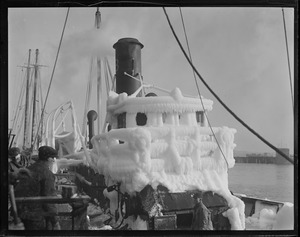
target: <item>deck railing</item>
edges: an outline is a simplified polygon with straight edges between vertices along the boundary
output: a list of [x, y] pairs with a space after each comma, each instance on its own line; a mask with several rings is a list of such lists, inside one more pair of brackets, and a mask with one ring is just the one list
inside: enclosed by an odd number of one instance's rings
[[[148, 171], [156, 171], [164, 169], [167, 172], [176, 171], [176, 166], [185, 166], [180, 172], [188, 172], [192, 170], [213, 169], [226, 168], [227, 164], [230, 169], [234, 164], [233, 150], [235, 146], [234, 141], [234, 135], [237, 130], [226, 127], [211, 128], [215, 135], [214, 137], [210, 128], [197, 126], [178, 126], [180, 127], [167, 126], [163, 127], [143, 127], [119, 129], [115, 129], [103, 134], [97, 135], [92, 139], [93, 147], [93, 151], [98, 157], [98, 159], [106, 161], [112, 172], [115, 170], [127, 172], [130, 172], [138, 167]], [[94, 162], [99, 165], [98, 161]]]

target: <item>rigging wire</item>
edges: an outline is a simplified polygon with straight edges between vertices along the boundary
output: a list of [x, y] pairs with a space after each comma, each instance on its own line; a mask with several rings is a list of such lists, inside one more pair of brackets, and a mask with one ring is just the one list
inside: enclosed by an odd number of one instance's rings
[[59, 2], [60, 5], [65, 4], [76, 4], [80, 6], [89, 7], [101, 5], [106, 3], [111, 4], [111, 3], [120, 4], [129, 3], [137, 5], [143, 4], [143, 5], [147, 4], [153, 6], [167, 6], [165, 5], [172, 6], [176, 6], [175, 4], [165, 3], [159, 3], [144, 1], [102, 1], [91, 4], [85, 4], [78, 2], [68, 1], [64, 1], [66, 2]]
[[293, 91], [292, 84], [291, 71], [290, 66], [289, 53], [287, 37], [286, 25], [285, 20], [284, 10], [282, 7], [282, 13], [284, 29], [285, 40], [287, 55], [288, 68], [289, 74], [290, 86], [291, 92], [291, 96], [293, 112], [294, 114], [294, 108]]
[[[64, 35], [66, 25], [69, 13], [70, 7], [68, 7], [68, 8], [64, 24], [60, 40], [59, 45], [56, 56], [54, 66], [52, 72], [50, 81], [47, 92], [45, 99], [45, 102], [43, 106], [42, 113], [37, 130], [37, 135], [40, 128], [42, 121], [42, 119], [44, 115], [45, 108], [49, 94], [51, 86], [52, 83], [55, 70], [61, 46], [63, 37]], [[33, 144], [36, 142], [37, 136], [36, 134], [34, 141], [31, 145], [31, 151], [32, 153]]]
[[17, 106], [14, 117], [13, 121], [12, 130], [13, 131], [17, 122], [19, 118], [20, 110], [22, 109], [21, 102], [22, 104], [21, 98], [22, 100], [25, 92], [25, 83], [26, 85], [25, 74], [24, 77], [23, 83], [20, 89], [21, 90], [17, 105]]
[[290, 162], [290, 163], [294, 164], [294, 161], [289, 157], [273, 145], [266, 140], [260, 135], [250, 127], [241, 119], [224, 103], [215, 93], [209, 86], [200, 74], [193, 64], [189, 58], [175, 32], [168, 15], [164, 7], [163, 6], [163, 10], [166, 17], [171, 30], [181, 50], [189, 63], [199, 78], [207, 88], [213, 95], [224, 108], [237, 120], [252, 133], [267, 145], [274, 150], [284, 158]]
[[[40, 107], [39, 110], [41, 114], [41, 118], [42, 122], [41, 126], [41, 130], [40, 135], [41, 133], [41, 139], [42, 139], [44, 132], [43, 134], [44, 127], [43, 129], [44, 124], [44, 120], [43, 117], [44, 119], [44, 114], [42, 114], [42, 107]], [[38, 104], [42, 105], [44, 104], [44, 102], [42, 92], [42, 88], [41, 79], [40, 81], [40, 85], [39, 83], [40, 89], [40, 101], [42, 101]], [[41, 76], [38, 77], [41, 78]], [[37, 133], [38, 135], [38, 130]]]
[[18, 125], [16, 129], [16, 135], [14, 141], [15, 144], [18, 144], [18, 142], [20, 135], [22, 131], [22, 126], [20, 125], [22, 123], [24, 123], [25, 117], [25, 113], [22, 113], [20, 121], [20, 124], [19, 124]]
[[[16, 108], [12, 122], [11, 130], [9, 138], [10, 140], [10, 136], [14, 134], [13, 133], [15, 130], [15, 135], [12, 140], [11, 139], [12, 144], [17, 144], [18, 139], [18, 135], [20, 132], [20, 123], [23, 123], [22, 117], [21, 115], [21, 120], [18, 118], [20, 118], [20, 114], [23, 109], [22, 107], [21, 100], [23, 98], [25, 91], [25, 86], [26, 82], [25, 77], [26, 77], [24, 73], [23, 78], [23, 82], [20, 88], [20, 91], [18, 100]], [[23, 66], [21, 71], [23, 72]], [[23, 112], [22, 114], [24, 114]]]
[[108, 59], [106, 58], [107, 67], [109, 72], [110, 77], [112, 86], [112, 89], [110, 90], [113, 90], [114, 81], [114, 77], [112, 73]]
[[[224, 154], [222, 149], [221, 149], [220, 145], [212, 128], [207, 114], [204, 107], [203, 101], [201, 95], [200, 90], [196, 77], [195, 71], [193, 70], [192, 69], [195, 82], [199, 96], [203, 110], [203, 112], [206, 118], [210, 129], [215, 139], [219, 149], [226, 163], [227, 167], [228, 170], [229, 166], [229, 165], [227, 160]], [[189, 57], [192, 63], [192, 58], [190, 48], [185, 26], [182, 12], [181, 7], [179, 7], [181, 19], [183, 27], [185, 38], [189, 55]]]
[[109, 83], [109, 79], [108, 64], [107, 66], [108, 62], [106, 57], [103, 62], [104, 66], [105, 76], [106, 87], [107, 97], [108, 99], [110, 87]]

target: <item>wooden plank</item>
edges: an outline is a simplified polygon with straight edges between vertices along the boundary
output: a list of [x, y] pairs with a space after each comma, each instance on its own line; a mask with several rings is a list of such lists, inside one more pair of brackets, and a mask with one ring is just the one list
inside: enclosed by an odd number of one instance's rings
[[69, 204], [78, 202], [89, 201], [90, 199], [90, 197], [86, 195], [81, 196], [77, 196], [73, 198], [62, 198], [61, 194], [57, 196], [46, 196], [28, 197], [21, 197], [15, 198], [17, 203], [49, 203], [60, 204], [67, 203]]

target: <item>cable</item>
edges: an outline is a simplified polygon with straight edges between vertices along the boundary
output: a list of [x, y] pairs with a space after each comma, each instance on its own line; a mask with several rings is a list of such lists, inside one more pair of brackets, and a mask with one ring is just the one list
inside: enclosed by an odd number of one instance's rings
[[[42, 114], [40, 119], [38, 128], [37, 129], [37, 135], [40, 128], [42, 121], [42, 119], [44, 114], [45, 108], [47, 101], [49, 93], [53, 79], [54, 74], [58, 58], [58, 57], [60, 50], [62, 42], [62, 41], [64, 34], [67, 21], [69, 13], [70, 7], [68, 7], [68, 8], [65, 20], [61, 37], [59, 44], [59, 45], [55, 61], [51, 76], [51, 77], [47, 92], [44, 105], [43, 104]], [[33, 145], [36, 141], [37, 137], [36, 135], [34, 141], [31, 146], [31, 150], [32, 152]]]
[[25, 91], [25, 87], [26, 89], [25, 85], [26, 81], [24, 78], [23, 83], [20, 89], [21, 89], [20, 96], [19, 96], [17, 105], [13, 121], [12, 130], [12, 132], [15, 128], [15, 125], [18, 121], [20, 112], [22, 105], [21, 105], [23, 98]]
[[[193, 74], [195, 82], [199, 96], [203, 110], [203, 112], [206, 118], [209, 125], [209, 127], [212, 133], [214, 138], [215, 138], [217, 145], [226, 163], [227, 167], [228, 170], [229, 166], [229, 165], [227, 160], [224, 154], [222, 149], [221, 149], [220, 145], [212, 128], [210, 122], [208, 118], [208, 116], [204, 108], [204, 104], [202, 99], [199, 87], [196, 77], [195, 71], [193, 69]], [[186, 41], [189, 55], [189, 57], [192, 63], [192, 58], [191, 54], [188, 40], [185, 26], [183, 18], [183, 13], [182, 15], [181, 7], [179, 7], [181, 18], [182, 23], [184, 31]]]
[[100, 5], [104, 3], [125, 3], [142, 4], [147, 4], [157, 6], [167, 5], [170, 6], [175, 6], [175, 4], [158, 3], [145, 1], [102, 1], [92, 4], [86, 5], [90, 7], [93, 6]]
[[163, 6], [163, 10], [167, 19], [168, 23], [175, 38], [178, 44], [184, 55], [195, 72], [199, 78], [207, 88], [213, 95], [224, 108], [237, 120], [252, 133], [256, 136], [267, 145], [274, 150], [291, 163], [294, 164], [294, 161], [289, 157], [281, 151], [266, 140], [260, 135], [251, 128], [243, 121], [232, 111], [230, 109], [215, 93], [209, 86], [202, 77], [193, 64], [189, 58], [182, 45], [177, 36], [171, 23], [167, 13], [164, 7]]
[[178, 6], [178, 4], [176, 5], [176, 4], [158, 3], [154, 2], [142, 1], [104, 1], [96, 2], [92, 4], [85, 4], [78, 2], [68, 1], [64, 1], [66, 2], [61, 2], [57, 3], [60, 5], [67, 4], [76, 4], [80, 6], [87, 7], [91, 7], [100, 5], [105, 4], [107, 3], [111, 5], [112, 3], [117, 4], [129, 4], [142, 5], [140, 4], [144, 5], [147, 4], [151, 6], [174, 6]]
[[293, 94], [292, 83], [291, 72], [290, 67], [289, 52], [288, 47], [287, 36], [286, 27], [285, 20], [284, 9], [282, 8], [283, 23], [284, 27], [285, 41], [286, 45], [287, 57], [288, 64], [289, 76], [290, 83], [291, 95], [292, 102], [293, 112], [294, 114], [294, 105]]

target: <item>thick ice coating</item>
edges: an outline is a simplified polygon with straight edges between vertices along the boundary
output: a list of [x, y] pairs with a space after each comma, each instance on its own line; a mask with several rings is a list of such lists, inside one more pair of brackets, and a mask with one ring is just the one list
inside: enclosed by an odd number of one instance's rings
[[[170, 192], [182, 192], [195, 189], [215, 192], [223, 196], [227, 201], [230, 208], [225, 214], [231, 222], [232, 229], [245, 229], [244, 202], [231, 194], [228, 188], [228, 168], [234, 167], [235, 161], [233, 155], [235, 129], [226, 127], [208, 128], [203, 111], [210, 111], [212, 107], [212, 101], [203, 99], [204, 109], [199, 98], [188, 98], [183, 96], [177, 87], [168, 96], [154, 97], [130, 97], [125, 93], [119, 94], [111, 93], [107, 103], [107, 122], [113, 127], [109, 132], [94, 136], [92, 140], [93, 148], [90, 154], [89, 164], [107, 177], [110, 183], [122, 182], [121, 189], [131, 195], [142, 190], [149, 183], [154, 189], [160, 184], [168, 188]], [[137, 115], [142, 113], [146, 119], [143, 124], [138, 126]]]

